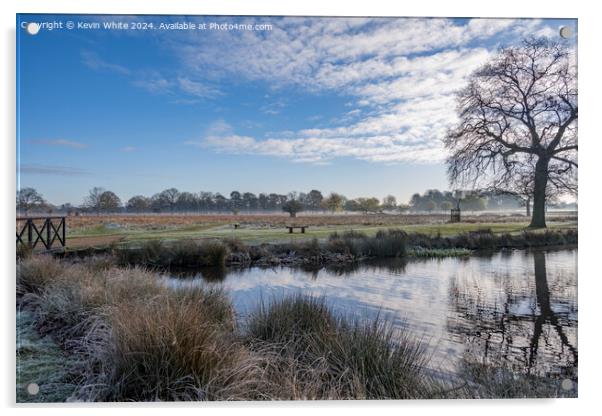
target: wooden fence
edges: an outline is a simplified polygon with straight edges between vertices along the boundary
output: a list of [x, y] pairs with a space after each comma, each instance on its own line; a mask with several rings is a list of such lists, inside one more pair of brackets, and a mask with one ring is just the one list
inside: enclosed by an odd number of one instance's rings
[[55, 216], [53, 217], [17, 217], [16, 240], [17, 245], [22, 244], [34, 249], [40, 242], [46, 250], [50, 250], [55, 243], [65, 248], [66, 243], [66, 217], [62, 216]]

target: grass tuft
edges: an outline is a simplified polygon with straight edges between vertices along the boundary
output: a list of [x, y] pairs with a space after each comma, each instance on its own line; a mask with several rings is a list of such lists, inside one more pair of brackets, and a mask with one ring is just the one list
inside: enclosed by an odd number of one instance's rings
[[351, 398], [382, 399], [393, 399], [427, 397], [432, 387], [422, 370], [427, 358], [420, 342], [412, 341], [408, 335], [395, 333], [387, 323], [379, 319], [370, 323], [350, 322], [333, 314], [322, 299], [298, 295], [274, 301], [267, 306], [263, 304], [249, 322], [248, 336], [251, 347], [259, 351], [268, 351], [274, 356], [268, 376], [278, 381], [275, 385], [282, 386], [278, 395], [291, 399], [347, 399]]

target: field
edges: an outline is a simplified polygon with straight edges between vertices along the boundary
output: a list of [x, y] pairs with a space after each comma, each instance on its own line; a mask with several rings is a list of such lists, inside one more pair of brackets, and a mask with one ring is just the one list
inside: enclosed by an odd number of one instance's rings
[[[67, 245], [72, 248], [118, 244], [125, 244], [147, 240], [211, 239], [236, 238], [248, 244], [273, 243], [316, 238], [325, 240], [331, 233], [351, 230], [360, 231], [372, 236], [379, 230], [391, 228], [399, 228], [409, 232], [418, 232], [433, 235], [448, 236], [488, 228], [495, 233], [513, 233], [523, 231], [528, 225], [528, 219], [522, 215], [487, 214], [483, 215], [464, 215], [462, 223], [449, 223], [448, 215], [438, 214], [418, 214], [396, 215], [379, 214], [371, 215], [323, 215], [308, 214], [293, 218], [280, 214], [228, 215], [188, 215], [174, 214], [172, 215], [111, 215], [67, 217]], [[548, 227], [554, 229], [577, 228], [577, 218], [576, 214], [556, 213], [549, 215]], [[294, 234], [289, 234], [286, 225], [308, 225], [305, 235], [296, 230]]]

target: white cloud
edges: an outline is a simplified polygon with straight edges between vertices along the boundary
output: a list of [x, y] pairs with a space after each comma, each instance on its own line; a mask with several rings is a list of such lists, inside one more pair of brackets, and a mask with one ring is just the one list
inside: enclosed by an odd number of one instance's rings
[[[350, 98], [351, 109], [334, 121], [338, 124], [328, 128], [307, 128], [296, 131], [270, 132], [263, 137], [251, 137], [237, 134], [231, 126], [220, 132], [209, 132], [200, 139], [189, 143], [223, 152], [287, 157], [294, 161], [321, 163], [340, 157], [350, 157], [375, 162], [441, 162], [446, 156], [441, 142], [446, 130], [456, 121], [454, 93], [465, 85], [468, 76], [488, 59], [501, 41], [516, 41], [522, 36], [535, 33], [546, 33], [551, 30], [544, 21], [531, 19], [474, 19], [463, 24], [447, 19], [346, 19], [286, 18], [271, 22], [275, 30], [268, 32], [215, 32], [204, 38], [188, 38], [175, 49], [187, 71], [195, 77], [233, 82], [264, 81], [274, 88], [290, 87], [306, 93], [333, 92]], [[275, 114], [282, 110], [269, 101], [259, 111]], [[250, 22], [256, 22], [261, 18], [246, 18]]]
[[443, 154], [441, 146], [435, 146], [419, 137], [414, 137], [414, 133], [408, 134], [394, 134], [348, 137], [330, 134], [312, 135], [308, 131], [302, 132], [302, 137], [291, 138], [287, 137], [280, 138], [276, 137], [267, 139], [259, 140], [253, 137], [238, 135], [233, 132], [231, 127], [221, 121], [215, 126], [210, 127], [209, 132], [202, 140], [190, 140], [184, 144], [206, 149], [212, 149], [220, 153], [235, 154], [245, 154], [280, 157], [285, 157], [295, 162], [303, 162], [320, 163], [327, 162], [339, 157], [349, 157], [372, 162], [395, 162], [410, 161], [422, 163], [427, 163], [440, 161]]

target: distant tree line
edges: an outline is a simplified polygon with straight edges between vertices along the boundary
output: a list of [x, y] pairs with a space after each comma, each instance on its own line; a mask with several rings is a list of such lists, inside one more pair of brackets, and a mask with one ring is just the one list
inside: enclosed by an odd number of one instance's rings
[[428, 190], [422, 194], [417, 193], [412, 196], [408, 204], [398, 203], [394, 196], [389, 195], [381, 200], [375, 197], [362, 197], [350, 199], [341, 194], [333, 192], [324, 196], [318, 189], [307, 192], [292, 192], [287, 194], [269, 193], [258, 193], [232, 191], [227, 197], [220, 193], [204, 192], [192, 193], [172, 188], [166, 189], [149, 197], [142, 195], [133, 196], [124, 202], [113, 192], [100, 187], [94, 187], [89, 192], [81, 206], [75, 206], [69, 203], [56, 206], [47, 202], [39, 192], [32, 188], [24, 188], [18, 191], [16, 202], [17, 210], [23, 214], [61, 212], [69, 215], [81, 213], [103, 214], [124, 212], [131, 213], [194, 213], [228, 212], [236, 214], [243, 212], [287, 212], [292, 218], [300, 212], [359, 212], [365, 214], [384, 212], [425, 212], [448, 211], [459, 204], [461, 209], [471, 211], [516, 209], [524, 205], [524, 200], [515, 195], [488, 191], [451, 191]]

